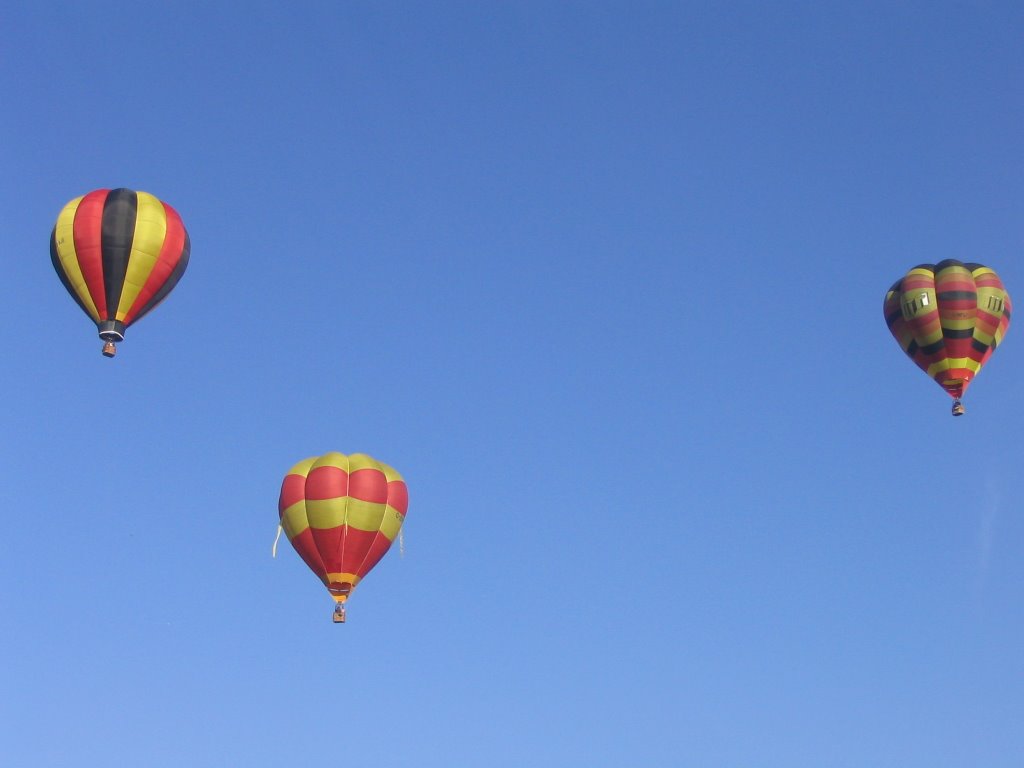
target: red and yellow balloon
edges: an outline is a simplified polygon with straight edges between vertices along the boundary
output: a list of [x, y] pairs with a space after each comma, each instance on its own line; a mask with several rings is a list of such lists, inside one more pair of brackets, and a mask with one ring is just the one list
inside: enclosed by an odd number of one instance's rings
[[358, 453], [349, 455], [332, 452], [299, 462], [288, 472], [282, 484], [279, 500], [280, 525], [300, 557], [325, 585], [336, 603], [335, 622], [344, 621], [344, 605], [355, 587], [386, 553], [401, 530], [408, 506], [408, 492], [404, 480], [395, 469], [365, 454]]
[[73, 199], [61, 211], [51, 235], [51, 262], [64, 287], [81, 308], [97, 325], [100, 338], [104, 340], [103, 355], [113, 358], [117, 343], [123, 341], [126, 328], [155, 308], [178, 283], [188, 264], [190, 252], [190, 240], [180, 217], [173, 208], [150, 194], [120, 188], [111, 190], [101, 189]]
[[982, 264], [945, 260], [937, 264], [922, 264], [910, 270], [890, 288], [885, 297], [883, 310], [890, 331], [906, 354], [954, 399], [953, 415], [964, 413], [960, 401], [970, 384], [1004, 338], [1011, 320], [1012, 304], [1008, 293], [994, 270]]

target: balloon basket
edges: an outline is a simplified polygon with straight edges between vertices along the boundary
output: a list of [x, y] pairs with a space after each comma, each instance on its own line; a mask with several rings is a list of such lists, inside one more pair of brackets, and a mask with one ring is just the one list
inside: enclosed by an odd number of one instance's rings
[[344, 605], [338, 604], [335, 608], [333, 614], [332, 619], [335, 624], [341, 623], [345, 623], [346, 619], [346, 613]]
[[103, 356], [110, 358], [114, 357], [116, 353], [116, 346], [114, 342], [110, 341], [106, 341], [103, 346], [102, 351]]
[[954, 417], [963, 415], [966, 410], [958, 398], [954, 403], [952, 407], [952, 414]]

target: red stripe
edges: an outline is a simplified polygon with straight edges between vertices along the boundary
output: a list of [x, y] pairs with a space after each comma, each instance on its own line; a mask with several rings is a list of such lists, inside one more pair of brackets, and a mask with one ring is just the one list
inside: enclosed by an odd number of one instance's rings
[[[966, 392], [972, 376], [972, 372], [967, 369], [953, 369], [941, 372], [934, 377], [935, 381], [953, 398], [961, 398]], [[945, 380], [961, 379], [963, 383], [946, 386], [943, 383]]]
[[909, 274], [903, 279], [900, 290], [904, 293], [930, 289], [934, 289], [935, 278], [934, 273], [930, 272], [926, 274]]
[[945, 340], [945, 352], [943, 357], [949, 359], [970, 358], [973, 342], [973, 338], [956, 339], [950, 338]]
[[944, 298], [939, 301], [939, 310], [944, 318], [953, 317], [955, 318], [958, 313], [967, 312], [971, 312], [977, 308], [977, 297], [971, 298], [953, 298], [955, 299]]
[[388, 480], [382, 471], [372, 468], [365, 468], [357, 470], [351, 474], [348, 493], [353, 498], [368, 502], [382, 504], [388, 501]]
[[378, 533], [368, 548], [365, 557], [356, 574], [361, 577], [365, 576], [380, 560], [389, 549], [392, 542], [387, 539], [383, 534]]
[[907, 326], [911, 329], [915, 336], [924, 337], [930, 336], [941, 330], [941, 317], [938, 311], [933, 309], [925, 313], [921, 313], [907, 321]]
[[311, 529], [314, 543], [327, 573], [345, 571], [341, 566], [343, 547], [343, 538], [347, 526], [338, 526], [328, 529]]
[[283, 515], [284, 511], [289, 507], [305, 498], [305, 493], [306, 477], [295, 474], [289, 474], [284, 479], [279, 497], [279, 515]]
[[970, 273], [958, 272], [946, 272], [937, 276], [936, 281], [936, 292], [939, 293], [956, 290], [967, 291], [975, 291], [975, 282]]
[[404, 517], [407, 511], [408, 505], [408, 492], [406, 484], [399, 480], [388, 483], [388, 492], [387, 503], [396, 510]]
[[344, 544], [340, 559], [340, 572], [361, 574], [357, 572], [364, 561], [377, 533], [376, 531], [364, 531], [351, 527], [347, 527], [347, 534], [344, 539]]
[[136, 299], [126, 314], [124, 321], [126, 326], [135, 320], [138, 313], [158, 291], [172, 273], [181, 258], [185, 241], [185, 230], [180, 217], [174, 209], [165, 203], [161, 203], [165, 209], [167, 229], [166, 234], [156, 261]]
[[987, 345], [982, 351], [972, 345], [968, 357], [970, 359], [976, 361], [979, 365], [979, 370], [982, 365], [989, 348]]
[[109, 319], [107, 311], [102, 262], [102, 221], [104, 206], [109, 190], [104, 189], [91, 192], [84, 196], [76, 211], [73, 226], [73, 233], [76, 255], [88, 289], [101, 320]]
[[326, 571], [315, 540], [312, 529], [307, 528], [292, 539], [291, 542], [296, 551], [311, 570], [322, 580], [326, 579]]
[[1000, 318], [985, 311], [979, 308], [977, 312], [975, 323], [975, 327], [981, 329], [984, 333], [993, 334], [998, 327]]
[[347, 472], [339, 467], [329, 466], [316, 467], [310, 471], [307, 477], [305, 487], [305, 498], [309, 500], [324, 500], [344, 497], [348, 495], [349, 478]]
[[995, 287], [1003, 290], [1003, 286], [999, 277], [994, 273], [986, 273], [976, 277], [975, 282], [978, 287]]

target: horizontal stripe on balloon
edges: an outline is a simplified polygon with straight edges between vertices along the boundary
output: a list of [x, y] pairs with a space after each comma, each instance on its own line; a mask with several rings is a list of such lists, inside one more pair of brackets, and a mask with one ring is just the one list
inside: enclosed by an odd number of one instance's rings
[[325, 582], [329, 586], [336, 585], [340, 587], [348, 585], [354, 588], [362, 578], [354, 573], [340, 572], [334, 572], [325, 574]]
[[316, 466], [310, 470], [305, 482], [305, 498], [310, 501], [343, 498], [347, 496], [349, 480], [347, 470], [332, 466]]
[[359, 469], [350, 474], [343, 469], [333, 466], [317, 466], [310, 471], [305, 483], [305, 496], [307, 500], [322, 500], [348, 497], [372, 503], [385, 503], [388, 499], [388, 482], [384, 473], [378, 469]]
[[290, 540], [303, 531], [310, 528], [309, 522], [306, 513], [305, 502], [301, 500], [282, 510], [280, 516], [280, 524]]
[[968, 305], [975, 305], [977, 302], [977, 292], [973, 290], [960, 289], [962, 290], [944, 290], [937, 293], [937, 299], [941, 302], [952, 302], [963, 301], [968, 303]]
[[976, 374], [979, 367], [978, 362], [967, 358], [957, 358], [953, 359], [944, 359], [929, 366], [927, 373], [934, 378], [934, 377], [943, 372], [956, 371], [964, 371], [971, 375]]
[[973, 337], [974, 333], [973, 323], [964, 328], [952, 328], [948, 327], [944, 328], [944, 335], [947, 340], [954, 339], [969, 339]]
[[284, 510], [305, 498], [305, 483], [306, 479], [304, 476], [295, 474], [288, 474], [283, 481], [279, 499], [279, 512], [283, 514]]
[[398, 511], [388, 505], [371, 503], [348, 497], [337, 499], [305, 500], [305, 515], [311, 528], [328, 529], [344, 525], [364, 531], [373, 531], [382, 530], [389, 533], [394, 532], [389, 538], [393, 538], [401, 524], [403, 518]]

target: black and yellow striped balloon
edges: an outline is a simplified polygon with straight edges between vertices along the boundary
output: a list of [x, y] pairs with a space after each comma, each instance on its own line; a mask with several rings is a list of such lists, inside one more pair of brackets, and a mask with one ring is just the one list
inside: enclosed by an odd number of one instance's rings
[[104, 355], [113, 356], [116, 342], [122, 341], [127, 327], [148, 313], [164, 299], [179, 281], [189, 262], [190, 240], [180, 217], [173, 208], [150, 194], [120, 188], [96, 190], [70, 201], [61, 212], [51, 235], [51, 261], [62, 283], [72, 297], [97, 326], [100, 337], [105, 341]]

